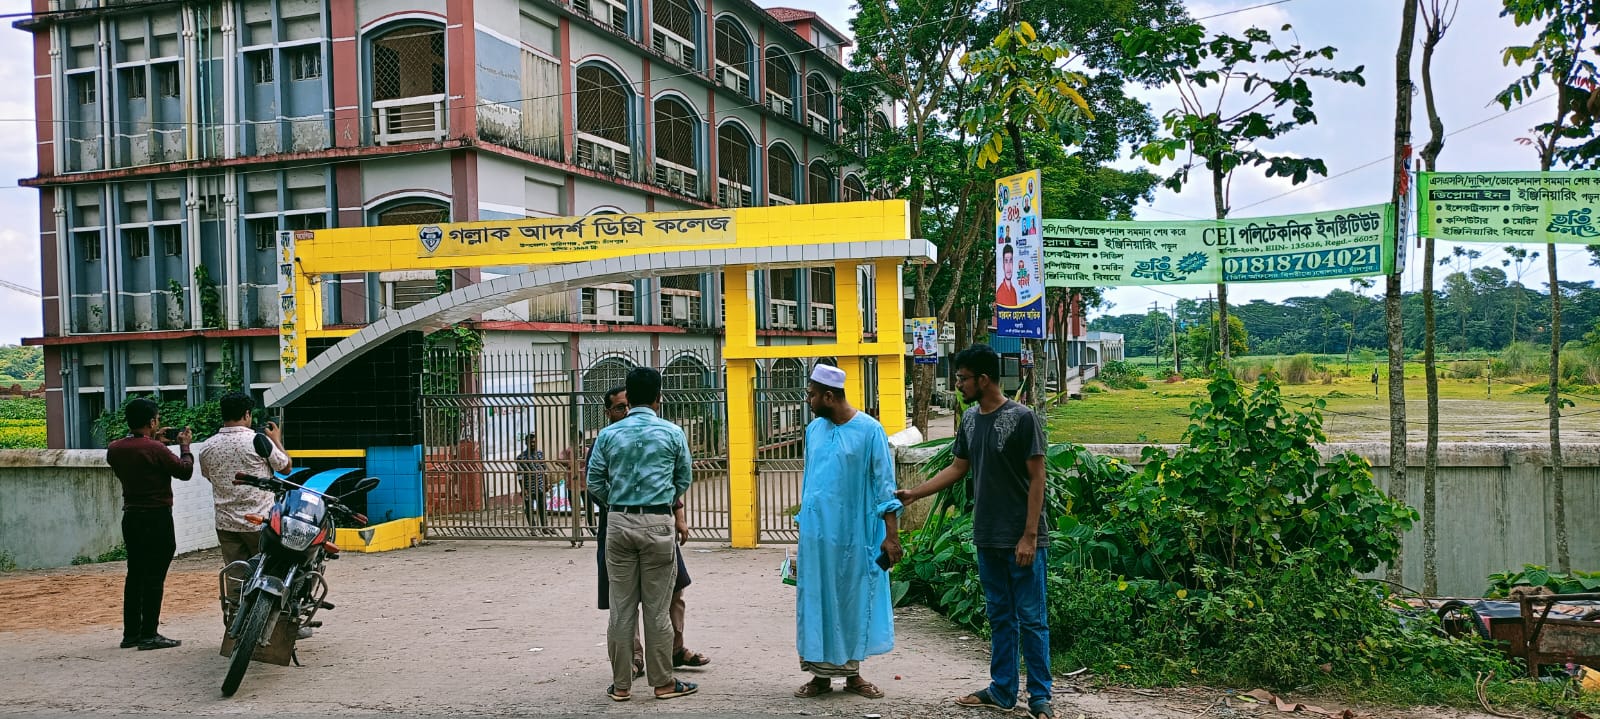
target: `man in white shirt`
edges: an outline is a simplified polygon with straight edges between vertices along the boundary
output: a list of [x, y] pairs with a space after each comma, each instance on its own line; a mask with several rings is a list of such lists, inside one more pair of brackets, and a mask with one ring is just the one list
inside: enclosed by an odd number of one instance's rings
[[[287, 471], [292, 463], [283, 448], [281, 427], [272, 422], [267, 422], [263, 434], [270, 439], [272, 446], [269, 457], [262, 457], [255, 447], [256, 432], [252, 428], [254, 401], [250, 394], [240, 391], [221, 397], [220, 404], [223, 426], [206, 443], [198, 458], [202, 474], [212, 483], [215, 507], [216, 530], [225, 565], [252, 557], [259, 552], [260, 527], [245, 520], [246, 513], [264, 517], [270, 513], [273, 500], [272, 492], [232, 483], [236, 474], [242, 472], [259, 477], [270, 476], [273, 471]], [[229, 584], [229, 599], [236, 599], [237, 588]]]

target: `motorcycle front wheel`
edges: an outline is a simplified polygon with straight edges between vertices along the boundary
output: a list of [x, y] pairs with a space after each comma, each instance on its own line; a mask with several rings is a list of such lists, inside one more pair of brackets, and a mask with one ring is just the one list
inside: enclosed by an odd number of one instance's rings
[[222, 686], [223, 697], [232, 697], [240, 684], [274, 608], [272, 598], [261, 594], [257, 594], [247, 600], [239, 611], [243, 617], [230, 659], [229, 668]]

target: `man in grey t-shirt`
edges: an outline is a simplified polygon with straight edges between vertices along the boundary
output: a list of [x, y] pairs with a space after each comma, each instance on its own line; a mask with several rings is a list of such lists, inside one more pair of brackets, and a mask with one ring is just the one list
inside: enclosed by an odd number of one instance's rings
[[964, 414], [954, 442], [952, 464], [918, 487], [896, 493], [904, 504], [933, 495], [972, 473], [974, 506], [973, 535], [991, 630], [991, 685], [955, 700], [959, 705], [1010, 710], [1018, 701], [1018, 645], [1028, 668], [1028, 715], [1030, 719], [1053, 718], [1046, 597], [1046, 583], [1048, 534], [1044, 531], [1045, 442], [1043, 422], [1028, 408], [1003, 396], [1000, 386], [1000, 357], [992, 348], [979, 343], [954, 356], [957, 386], [966, 402], [977, 402]]

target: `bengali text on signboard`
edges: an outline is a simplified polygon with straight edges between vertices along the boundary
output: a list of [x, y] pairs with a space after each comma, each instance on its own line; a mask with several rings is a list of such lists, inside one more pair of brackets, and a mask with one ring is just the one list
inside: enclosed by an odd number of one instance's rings
[[1600, 243], [1600, 223], [1595, 216], [1600, 205], [1600, 171], [1532, 172], [1482, 173], [1420, 173], [1418, 181], [1419, 232], [1426, 237], [1457, 242], [1593, 243]]
[[1051, 287], [1126, 286], [1301, 281], [1379, 275], [1393, 270], [1394, 226], [1392, 205], [1374, 205], [1348, 209], [1295, 215], [1210, 221], [1114, 221], [1044, 220], [1045, 284]]
[[659, 247], [666, 248], [734, 243], [735, 236], [734, 215], [731, 210], [660, 213], [596, 215], [573, 218], [542, 218], [417, 226], [418, 257], [456, 257], [513, 253], [536, 255], [558, 255], [586, 251]]

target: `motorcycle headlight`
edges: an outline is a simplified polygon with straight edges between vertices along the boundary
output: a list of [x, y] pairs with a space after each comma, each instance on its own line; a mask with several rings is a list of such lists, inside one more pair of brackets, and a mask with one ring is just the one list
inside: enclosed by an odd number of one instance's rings
[[318, 526], [290, 516], [283, 516], [281, 520], [281, 542], [285, 548], [297, 551], [305, 550], [320, 532], [320, 528]]

